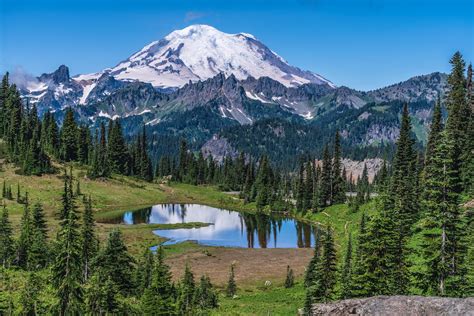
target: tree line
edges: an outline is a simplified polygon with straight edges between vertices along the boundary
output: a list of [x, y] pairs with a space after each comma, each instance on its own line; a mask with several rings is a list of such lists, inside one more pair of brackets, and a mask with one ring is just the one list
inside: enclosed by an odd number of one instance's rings
[[[26, 315], [52, 314], [57, 315], [80, 315], [86, 313], [97, 315], [124, 314], [131, 315], [186, 315], [203, 314], [218, 306], [218, 296], [208, 276], [202, 276], [197, 283], [188, 265], [186, 267], [183, 279], [177, 283], [173, 282], [169, 267], [165, 263], [163, 250], [160, 246], [154, 252], [147, 248], [140, 260], [136, 260], [130, 255], [124, 242], [120, 230], [111, 231], [105, 244], [100, 243], [95, 230], [95, 224], [90, 197], [82, 196], [83, 208], [79, 209], [77, 200], [81, 197], [73, 192], [73, 178], [71, 172], [64, 175], [64, 190], [62, 196], [62, 206], [55, 215], [60, 224], [54, 239], [48, 236], [48, 226], [42, 205], [36, 202], [32, 207], [26, 201], [17, 239], [13, 237], [14, 233], [7, 209], [4, 205], [0, 220], [0, 267], [2, 279], [2, 290], [0, 294], [0, 313], [7, 315], [19, 314]], [[26, 281], [20, 291], [19, 300], [14, 299], [10, 288], [18, 281], [7, 278], [9, 274], [19, 270], [26, 271]]]
[[407, 106], [403, 108], [400, 131], [393, 163], [389, 171], [383, 170], [386, 175], [379, 178], [380, 194], [376, 201], [376, 212], [369, 217], [363, 214], [355, 243], [349, 234], [342, 262], [338, 265], [332, 230], [329, 226], [326, 231], [319, 235], [313, 258], [308, 267], [305, 279], [307, 294], [305, 308], [308, 313], [312, 303], [341, 299], [382, 295], [423, 295], [461, 297], [474, 296], [474, 224], [472, 211], [464, 210], [460, 204], [473, 195], [474, 149], [474, 95], [472, 85], [472, 65], [465, 76], [465, 62], [458, 51], [450, 61], [452, 69], [448, 79], [449, 88], [444, 99], [448, 112], [447, 120], [443, 122], [440, 100], [436, 103], [427, 146], [421, 160], [417, 152]]

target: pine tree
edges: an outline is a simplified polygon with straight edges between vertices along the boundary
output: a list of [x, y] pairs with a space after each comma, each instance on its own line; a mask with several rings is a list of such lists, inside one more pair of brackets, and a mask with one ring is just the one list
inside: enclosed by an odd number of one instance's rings
[[194, 303], [195, 285], [194, 276], [188, 264], [186, 264], [184, 275], [181, 281], [179, 291], [179, 295], [177, 305], [177, 310], [179, 315], [192, 315], [194, 310]]
[[218, 298], [217, 294], [214, 289], [209, 277], [207, 275], [203, 275], [200, 280], [199, 286], [196, 289], [195, 294], [195, 298], [194, 298], [197, 310], [202, 313], [206, 313], [209, 309], [218, 308]]
[[330, 205], [332, 193], [332, 177], [331, 172], [332, 168], [331, 157], [329, 151], [327, 143], [324, 148], [323, 155], [321, 174], [320, 183], [320, 189], [319, 196], [320, 200], [319, 203], [321, 207], [325, 207]]
[[128, 152], [125, 141], [124, 139], [120, 122], [117, 120], [115, 121], [110, 121], [109, 126], [110, 131], [109, 135], [108, 144], [108, 159], [110, 164], [110, 168], [112, 172], [120, 174], [128, 174]]
[[338, 130], [335, 135], [334, 146], [334, 152], [332, 168], [332, 203], [337, 204], [344, 203], [346, 199], [345, 192], [344, 180], [342, 174], [341, 167], [342, 163], [341, 159], [340, 136]]
[[304, 280], [304, 284], [307, 289], [309, 289], [316, 282], [317, 276], [317, 268], [319, 265], [321, 253], [320, 234], [319, 230], [316, 230], [315, 235], [315, 246], [313, 256], [308, 265], [306, 271]]
[[56, 295], [58, 299], [57, 311], [59, 315], [73, 315], [80, 314], [83, 309], [82, 303], [83, 291], [81, 285], [82, 277], [80, 247], [80, 237], [77, 212], [74, 199], [72, 192], [72, 175], [65, 174], [65, 191], [63, 195], [63, 209], [60, 213], [62, 216], [59, 231], [57, 237], [56, 254], [52, 268], [52, 283], [57, 291]]
[[110, 276], [101, 276], [94, 274], [89, 280], [85, 288], [85, 298], [86, 310], [93, 315], [112, 315], [127, 314], [120, 309], [119, 292], [116, 285], [113, 281]]
[[296, 211], [299, 212], [303, 212], [304, 210], [304, 201], [306, 189], [305, 187], [304, 174], [304, 164], [302, 160], [301, 160], [299, 169], [298, 178], [297, 190], [296, 195]]
[[28, 204], [24, 204], [24, 212], [21, 221], [20, 235], [17, 241], [16, 252], [15, 264], [20, 267], [24, 269], [28, 268], [28, 258], [31, 245], [32, 237], [32, 230], [30, 209]]
[[317, 269], [319, 276], [320, 280], [317, 287], [317, 293], [321, 296], [318, 298], [325, 302], [333, 298], [336, 281], [337, 263], [335, 246], [334, 244], [332, 228], [328, 226], [326, 233], [324, 236], [322, 253], [321, 254], [321, 259], [319, 263], [319, 267]]
[[229, 277], [226, 289], [226, 293], [227, 297], [233, 297], [237, 292], [237, 287], [235, 279], [234, 266], [234, 264], [232, 263], [230, 268]]
[[259, 165], [255, 182], [255, 186], [257, 194], [256, 195], [256, 201], [257, 209], [261, 210], [267, 205], [271, 204], [272, 200], [273, 177], [272, 172], [267, 156], [265, 155], [261, 157]]
[[138, 294], [143, 296], [144, 291], [150, 287], [152, 281], [152, 277], [154, 266], [154, 256], [150, 249], [146, 248], [142, 258], [139, 263], [138, 269], [136, 271], [137, 275], [136, 276]]
[[456, 189], [461, 181], [458, 170], [455, 170], [451, 154], [455, 145], [453, 140], [449, 135], [447, 131], [443, 131], [440, 136], [440, 142], [433, 151], [430, 164], [426, 166], [427, 171], [425, 180], [424, 207], [426, 214], [423, 223], [423, 234], [424, 238], [423, 255], [426, 268], [426, 291], [431, 294], [438, 295], [458, 296], [462, 294], [463, 276], [462, 265], [465, 254], [465, 250], [461, 244], [462, 238], [461, 230], [462, 225], [459, 207], [460, 196]]
[[352, 271], [353, 268], [352, 263], [352, 236], [350, 233], [349, 236], [346, 252], [344, 259], [344, 264], [342, 268], [342, 271], [340, 279], [340, 290], [339, 299], [347, 299], [352, 297], [353, 282]]
[[21, 292], [20, 297], [20, 315], [39, 315], [45, 312], [41, 309], [41, 297], [40, 295], [43, 287], [44, 281], [35, 273], [31, 272], [28, 276], [27, 282], [24, 286]]
[[[155, 256], [150, 276], [150, 280], [146, 280], [146, 276], [143, 281], [148, 284], [144, 291], [142, 299], [142, 311], [147, 315], [172, 315], [176, 311], [174, 289], [171, 278], [170, 267], [164, 263], [164, 255], [162, 247], [159, 247]], [[146, 255], [145, 259], [147, 263], [150, 257]], [[151, 256], [152, 260], [153, 256]]]
[[91, 198], [85, 198], [84, 209], [82, 221], [81, 234], [81, 240], [83, 275], [84, 281], [87, 281], [91, 273], [91, 264], [98, 251], [98, 241], [95, 232], [95, 223], [93, 214]]
[[62, 128], [60, 134], [60, 141], [61, 145], [60, 156], [64, 161], [73, 161], [77, 159], [77, 131], [78, 131], [76, 123], [74, 119], [74, 116], [72, 108], [67, 108]]
[[46, 240], [47, 236], [47, 232], [48, 230], [43, 208], [41, 204], [40, 203], [36, 203], [33, 207], [32, 216], [32, 224], [34, 229], [39, 231], [44, 237]]
[[119, 230], [115, 229], [109, 235], [105, 248], [99, 252], [94, 261], [94, 265], [100, 275], [108, 275], [122, 294], [130, 294], [133, 290], [132, 276], [133, 270], [133, 264], [134, 260], [127, 251], [127, 248], [122, 239], [122, 235]]
[[431, 157], [435, 148], [440, 142], [440, 134], [443, 129], [442, 117], [441, 106], [441, 102], [439, 98], [438, 98], [433, 111], [433, 116], [432, 121], [430, 127], [430, 131], [426, 147], [425, 158], [425, 165], [429, 165]]
[[291, 269], [289, 265], [287, 266], [287, 270], [285, 282], [285, 288], [290, 288], [294, 286], [294, 273], [292, 269]]
[[14, 243], [12, 235], [13, 234], [11, 224], [9, 218], [8, 210], [6, 208], [4, 204], [3, 206], [2, 215], [0, 219], [0, 263], [4, 268], [8, 268], [10, 265], [12, 257], [14, 253]]
[[[392, 238], [395, 242], [394, 248], [387, 248], [394, 253], [388, 254], [393, 263], [390, 273], [392, 273], [390, 287], [394, 294], [402, 295], [407, 293], [409, 284], [408, 256], [407, 255], [407, 242], [412, 233], [411, 227], [419, 217], [419, 200], [417, 182], [418, 184], [417, 154], [414, 148], [414, 140], [412, 136], [410, 119], [407, 104], [403, 108], [400, 132], [397, 142], [397, 146], [393, 166], [393, 174], [389, 191], [382, 199], [383, 208], [386, 213], [384, 221], [383, 233], [389, 234], [383, 238]], [[388, 230], [388, 225], [392, 225], [392, 229]], [[389, 224], [385, 219], [391, 219]], [[385, 260], [382, 256], [379, 260]], [[393, 231], [397, 232], [394, 237]], [[382, 261], [381, 266], [385, 265]]]
[[38, 268], [41, 268], [46, 266], [49, 260], [49, 251], [47, 241], [47, 227], [43, 209], [41, 203], [36, 203], [33, 207], [31, 226], [32, 226], [32, 236], [31, 245], [29, 250], [28, 261], [28, 265], [30, 270], [34, 270]]

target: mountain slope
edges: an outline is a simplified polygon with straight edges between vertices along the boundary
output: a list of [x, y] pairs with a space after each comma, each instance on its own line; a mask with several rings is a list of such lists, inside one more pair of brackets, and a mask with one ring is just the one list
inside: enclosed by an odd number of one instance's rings
[[194, 82], [211, 78], [222, 72], [227, 76], [234, 75], [239, 81], [251, 76], [255, 78], [268, 77], [280, 82], [286, 86], [296, 86], [306, 83], [326, 84], [335, 87], [331, 82], [317, 74], [291, 66], [283, 59], [258, 40], [252, 35], [244, 33], [234, 34], [227, 34], [207, 25], [193, 25], [180, 30], [174, 31], [162, 39], [151, 43], [142, 49], [114, 67], [104, 71], [120, 80], [136, 80], [149, 83], [156, 87], [164, 88], [169, 87], [181, 87], [190, 81]]

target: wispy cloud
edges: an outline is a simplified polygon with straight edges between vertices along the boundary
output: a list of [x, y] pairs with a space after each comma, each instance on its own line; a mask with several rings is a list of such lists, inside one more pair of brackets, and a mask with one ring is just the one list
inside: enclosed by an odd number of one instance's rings
[[13, 83], [17, 85], [17, 87], [24, 89], [32, 85], [36, 85], [39, 83], [37, 78], [31, 74], [24, 70], [24, 68], [20, 66], [17, 66], [10, 74], [9, 78], [11, 83]]
[[188, 23], [189, 22], [205, 17], [207, 14], [208, 13], [197, 11], [187, 11], [185, 15], [184, 21]]

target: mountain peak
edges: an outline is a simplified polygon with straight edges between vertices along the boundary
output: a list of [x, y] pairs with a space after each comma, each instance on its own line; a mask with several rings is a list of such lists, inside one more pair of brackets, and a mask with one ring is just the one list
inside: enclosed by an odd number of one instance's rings
[[202, 37], [225, 36], [240, 36], [246, 37], [250, 39], [256, 40], [255, 36], [251, 34], [240, 32], [242, 33], [231, 34], [223, 32], [219, 30], [212, 26], [204, 24], [194, 24], [179, 30], [175, 30], [166, 36], [165, 39], [170, 40], [179, 37], [179, 38], [188, 37]]
[[47, 74], [42, 74], [39, 79], [42, 81], [51, 80], [56, 84], [65, 83], [69, 81], [70, 77], [69, 73], [69, 69], [68, 67], [64, 65], [60, 65], [57, 70], [56, 69], [53, 73]]
[[117, 79], [125, 81], [140, 81], [148, 83], [160, 88], [171, 88], [182, 87], [190, 81], [194, 82], [209, 79], [222, 72], [226, 77], [234, 75], [237, 80], [243, 80], [249, 77], [259, 78], [268, 77], [279, 82], [288, 87], [293, 87], [308, 83], [322, 84], [335, 87], [332, 83], [321, 76], [309, 71], [304, 71], [289, 64], [252, 35], [247, 33], [241, 33], [233, 34], [225, 33], [211, 26], [202, 24], [196, 24], [171, 32], [161, 40], [150, 43], [124, 61], [114, 67], [103, 71], [109, 73]]

